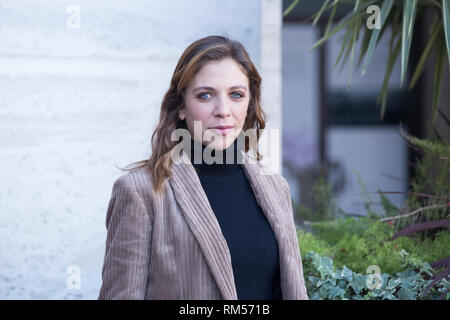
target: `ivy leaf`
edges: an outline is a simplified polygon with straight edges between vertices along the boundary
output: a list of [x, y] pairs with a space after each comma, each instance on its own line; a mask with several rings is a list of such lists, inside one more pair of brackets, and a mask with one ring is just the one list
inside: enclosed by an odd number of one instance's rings
[[400, 300], [414, 300], [415, 298], [415, 297], [414, 293], [407, 289], [403, 287], [401, 287], [397, 294]]
[[331, 288], [328, 294], [328, 298], [331, 299], [335, 298], [336, 297], [340, 297], [342, 300], [345, 292], [345, 290], [337, 286]]
[[318, 278], [313, 276], [309, 276], [308, 278], [310, 283], [315, 286], [318, 286], [318, 282], [321, 280]]
[[353, 279], [354, 279], [350, 284], [351, 288], [358, 294], [364, 290], [366, 286], [366, 279], [363, 275], [355, 273], [354, 275], [353, 273]]
[[401, 280], [399, 279], [390, 279], [386, 287], [387, 290], [392, 290], [396, 288], [401, 285]]
[[342, 277], [347, 280], [350, 281], [354, 280], [353, 279], [353, 275], [352, 277], [353, 274], [352, 270], [351, 270], [344, 265], [341, 273], [341, 277]]

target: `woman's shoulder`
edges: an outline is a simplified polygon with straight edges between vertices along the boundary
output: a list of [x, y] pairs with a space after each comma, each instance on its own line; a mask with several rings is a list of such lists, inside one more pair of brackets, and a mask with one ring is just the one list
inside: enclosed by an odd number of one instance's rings
[[128, 191], [134, 191], [138, 193], [142, 197], [147, 195], [153, 192], [153, 187], [152, 176], [150, 171], [147, 166], [134, 169], [120, 176], [114, 181], [113, 188], [114, 190], [119, 189], [124, 189]]

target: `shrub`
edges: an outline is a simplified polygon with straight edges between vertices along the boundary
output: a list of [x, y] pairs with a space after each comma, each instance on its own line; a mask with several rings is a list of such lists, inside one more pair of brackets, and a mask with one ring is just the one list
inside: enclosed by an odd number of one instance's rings
[[[331, 258], [322, 256], [312, 250], [305, 257], [303, 261], [306, 288], [310, 299], [315, 300], [329, 299], [334, 300], [345, 300], [349, 299], [362, 300], [385, 299], [393, 300], [430, 299], [444, 298], [450, 300], [450, 293], [447, 293], [450, 287], [450, 283], [445, 279], [441, 280], [424, 295], [426, 288], [431, 284], [432, 280], [426, 280], [422, 274], [429, 272], [428, 266], [422, 265], [419, 271], [408, 269], [393, 275], [386, 273], [363, 274], [355, 272], [345, 266], [338, 268], [335, 267]], [[404, 260], [409, 255], [403, 251], [402, 253]]]
[[404, 271], [408, 266], [404, 262], [400, 252], [404, 250], [409, 253], [407, 259], [410, 266], [417, 265], [417, 261], [430, 263], [445, 258], [450, 250], [450, 234], [443, 230], [433, 238], [421, 240], [405, 236], [394, 240], [390, 240], [395, 231], [393, 226], [386, 223], [371, 220], [365, 217], [357, 219], [351, 218], [339, 219], [335, 221], [319, 222], [311, 225], [312, 233], [301, 230], [298, 233], [299, 243], [303, 259], [307, 252], [313, 251], [323, 256], [331, 257], [338, 268], [346, 266], [359, 273], [365, 273], [368, 265], [378, 265], [383, 272], [392, 273]]

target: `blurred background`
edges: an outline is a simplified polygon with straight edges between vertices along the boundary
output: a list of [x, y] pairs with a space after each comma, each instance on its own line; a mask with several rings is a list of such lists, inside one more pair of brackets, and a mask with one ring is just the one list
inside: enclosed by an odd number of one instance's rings
[[[364, 77], [360, 77], [361, 69], [355, 67], [349, 87], [347, 69], [332, 68], [340, 50], [342, 31], [314, 50], [309, 49], [322, 37], [329, 12], [313, 27], [310, 17], [321, 8], [321, 1], [304, 0], [287, 15], [282, 14], [293, 1], [271, 0], [227, 1], [67, 0], [0, 0], [0, 299], [96, 299], [100, 288], [106, 237], [105, 218], [114, 180], [123, 174], [117, 167], [150, 157], [150, 136], [159, 118], [160, 105], [178, 59], [184, 49], [195, 40], [211, 34], [225, 35], [242, 42], [263, 77], [263, 107], [268, 115], [268, 128], [281, 129], [274, 167], [289, 181], [297, 223], [313, 219], [317, 204], [311, 192], [321, 177], [328, 181], [337, 206], [351, 216], [367, 215], [361, 190], [406, 192], [415, 173], [412, 163], [416, 157], [399, 131], [399, 123], [408, 132], [418, 137], [428, 137], [436, 131], [447, 140], [450, 136], [439, 115], [435, 129], [427, 128], [425, 119], [432, 119], [433, 65], [428, 64], [413, 91], [400, 84], [400, 67], [398, 62], [393, 67], [385, 116], [380, 120], [380, 106], [375, 102], [383, 82], [389, 43], [388, 32], [382, 36]], [[418, 61], [432, 17], [424, 14], [418, 18], [410, 60]], [[450, 92], [449, 69], [445, 68], [439, 109], [449, 118]], [[394, 205], [399, 206], [407, 199], [404, 193], [386, 195]], [[336, 10], [336, 19], [345, 15], [348, 7]], [[74, 276], [78, 286], [71, 285]]]
[[[399, 134], [399, 123], [408, 132], [418, 137], [429, 137], [436, 131], [443, 139], [450, 140], [448, 126], [442, 116], [438, 116], [434, 131], [429, 126], [432, 116], [433, 74], [433, 64], [426, 65], [421, 78], [413, 89], [409, 90], [407, 85], [415, 69], [409, 68], [406, 74], [406, 85], [400, 86], [400, 58], [393, 66], [388, 88], [389, 94], [384, 118], [380, 120], [380, 106], [376, 101], [382, 87], [389, 53], [390, 33], [386, 32], [382, 34], [368, 66], [365, 75], [361, 77], [361, 68], [354, 68], [349, 86], [348, 62], [343, 68], [333, 66], [340, 52], [345, 31], [344, 27], [321, 46], [313, 50], [309, 50], [322, 36], [330, 15], [330, 10], [324, 12], [316, 26], [312, 26], [311, 16], [320, 10], [324, 1], [302, 0], [283, 20], [283, 144], [283, 162], [291, 187], [292, 198], [310, 207], [313, 201], [309, 194], [311, 187], [323, 171], [331, 180], [337, 202], [343, 210], [356, 215], [364, 214], [364, 206], [361, 200], [361, 188], [358, 182], [358, 174], [368, 191], [376, 190], [406, 192], [414, 173], [412, 163], [416, 156], [407, 146], [407, 141]], [[412, 64], [416, 64], [429, 37], [428, 32], [432, 23], [432, 12], [426, 12], [415, 21], [414, 38], [409, 58]], [[443, 74], [441, 98], [439, 109], [449, 118], [450, 110], [449, 69], [444, 67]], [[343, 5], [337, 7], [334, 19], [342, 19], [352, 7]], [[405, 201], [405, 194], [388, 195], [394, 204], [399, 205]], [[356, 43], [355, 57], [359, 57], [362, 35]], [[293, 1], [283, 1], [283, 9], [287, 8]]]

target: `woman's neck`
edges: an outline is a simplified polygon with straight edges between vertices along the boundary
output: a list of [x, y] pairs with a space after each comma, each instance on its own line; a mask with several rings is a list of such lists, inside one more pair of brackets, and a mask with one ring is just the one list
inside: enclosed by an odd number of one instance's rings
[[[204, 171], [204, 170], [213, 171], [226, 171], [239, 169], [239, 165], [242, 163], [242, 156], [241, 152], [238, 152], [238, 147], [237, 139], [234, 140], [232, 144], [225, 149], [222, 150], [218, 149], [212, 149], [196, 140], [191, 137], [191, 151], [190, 156], [191, 162], [195, 168]], [[241, 159], [240, 161], [237, 160]]]

